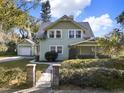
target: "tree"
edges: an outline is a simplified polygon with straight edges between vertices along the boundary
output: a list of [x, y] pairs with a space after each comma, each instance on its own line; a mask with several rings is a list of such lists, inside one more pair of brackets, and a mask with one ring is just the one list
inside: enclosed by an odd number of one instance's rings
[[45, 1], [47, 2], [42, 2], [41, 17], [41, 20], [44, 22], [49, 22], [51, 17], [50, 13], [51, 13], [49, 0]]
[[40, 20], [35, 18], [36, 17], [29, 16], [27, 22], [26, 22], [24, 26], [23, 24], [23, 28], [20, 28], [19, 31], [22, 36], [23, 39], [26, 38], [32, 39], [32, 35], [38, 31], [40, 26], [40, 22], [39, 24]]
[[[31, 38], [31, 31], [34, 32], [35, 30], [35, 33], [38, 28], [37, 23], [39, 21], [35, 20], [34, 19], [35, 18], [30, 17], [27, 11], [28, 11], [32, 8], [36, 6], [38, 4], [38, 0], [36, 0], [33, 2], [31, 3], [33, 3], [31, 7], [26, 6], [27, 2], [24, 2], [24, 0], [0, 0], [0, 31], [5, 32], [10, 32], [10, 29], [13, 28], [19, 28], [19, 31], [22, 36], [22, 38]], [[32, 20], [33, 19], [33, 22]]]
[[114, 30], [103, 38], [98, 38], [98, 42], [100, 46], [101, 46], [103, 50], [101, 52], [105, 54], [107, 54], [113, 56], [118, 56], [124, 45], [124, 36], [123, 32], [122, 32], [118, 29], [114, 29]]
[[27, 13], [22, 11], [23, 10], [17, 9], [17, 8], [13, 1], [14, 0], [8, 0], [10, 1], [5, 0], [4, 2], [4, 0], [0, 0], [0, 30], [3, 31], [8, 31], [12, 28], [16, 27], [20, 27], [25, 24], [26, 20], [27, 22], [28, 14]]
[[124, 11], [117, 17], [116, 18], [117, 23], [121, 24], [121, 25], [124, 29]]

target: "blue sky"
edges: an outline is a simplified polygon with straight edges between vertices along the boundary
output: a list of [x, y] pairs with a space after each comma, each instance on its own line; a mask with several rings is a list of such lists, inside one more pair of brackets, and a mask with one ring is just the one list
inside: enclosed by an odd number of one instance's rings
[[[70, 15], [74, 15], [76, 21], [88, 21], [90, 23], [91, 27], [92, 28], [95, 35], [96, 36], [103, 36], [105, 34], [109, 33], [113, 28], [117, 27], [115, 19], [123, 10], [124, 12], [124, 0], [50, 0], [51, 8], [52, 15], [53, 19], [56, 19], [60, 17], [65, 14]], [[30, 14], [33, 16], [38, 17], [40, 16], [40, 11], [41, 7], [39, 7], [34, 10], [31, 10]]]

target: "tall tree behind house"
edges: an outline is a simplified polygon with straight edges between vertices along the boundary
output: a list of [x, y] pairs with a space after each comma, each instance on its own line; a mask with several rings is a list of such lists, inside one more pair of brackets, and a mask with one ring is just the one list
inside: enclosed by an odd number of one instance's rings
[[124, 29], [124, 11], [122, 11], [122, 13], [117, 16], [116, 19], [117, 23], [120, 24], [123, 29]]
[[50, 4], [49, 0], [45, 1], [47, 2], [42, 2], [41, 14], [41, 18], [42, 22], [49, 22], [51, 18], [51, 17], [50, 13], [51, 14]]

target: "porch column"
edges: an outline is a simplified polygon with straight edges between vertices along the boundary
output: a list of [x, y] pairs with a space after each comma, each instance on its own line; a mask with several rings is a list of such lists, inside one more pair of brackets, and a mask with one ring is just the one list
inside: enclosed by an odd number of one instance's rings
[[97, 57], [97, 50], [96, 49], [97, 49], [95, 45], [95, 57], [96, 59]]
[[81, 55], [81, 46], [79, 46], [79, 52], [80, 50], [79, 54]]

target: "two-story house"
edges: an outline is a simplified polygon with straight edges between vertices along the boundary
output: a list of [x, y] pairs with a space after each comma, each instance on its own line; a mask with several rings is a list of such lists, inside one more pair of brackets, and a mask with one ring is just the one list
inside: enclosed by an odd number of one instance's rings
[[88, 22], [77, 22], [71, 17], [64, 15], [64, 16], [57, 20], [58, 21], [52, 22], [42, 23], [40, 29], [40, 30], [37, 34], [38, 37], [43, 38], [40, 40], [39, 47], [40, 47], [39, 51], [40, 61], [45, 60], [45, 53], [49, 51], [54, 51], [58, 52], [58, 60], [64, 60], [70, 58], [76, 58], [77, 55], [84, 54], [94, 54], [93, 48], [96, 48], [93, 46], [95, 46], [94, 42], [93, 42], [88, 39], [94, 38], [94, 35]]

